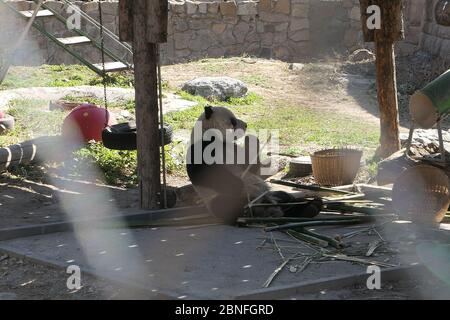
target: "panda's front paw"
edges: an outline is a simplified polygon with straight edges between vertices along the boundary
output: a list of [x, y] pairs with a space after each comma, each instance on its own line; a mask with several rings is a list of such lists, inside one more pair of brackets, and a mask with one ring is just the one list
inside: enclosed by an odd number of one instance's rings
[[265, 212], [267, 216], [268, 217], [272, 217], [276, 218], [283, 217], [284, 215], [284, 213], [281, 207], [271, 207], [267, 209], [266, 208]]

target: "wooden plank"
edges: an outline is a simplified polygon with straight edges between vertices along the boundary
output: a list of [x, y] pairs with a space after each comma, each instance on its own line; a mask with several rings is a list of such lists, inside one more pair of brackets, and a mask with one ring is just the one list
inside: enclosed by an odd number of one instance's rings
[[133, 0], [119, 0], [119, 36], [121, 41], [128, 42], [133, 42], [133, 14], [132, 10]]
[[148, 0], [134, 0], [133, 5], [133, 22], [134, 26], [133, 55], [134, 62], [136, 114], [138, 163], [138, 174], [140, 194], [140, 206], [144, 209], [151, 209], [159, 207], [159, 195], [161, 191], [160, 162], [159, 135], [157, 77], [157, 44], [152, 44], [147, 42], [147, 31], [146, 24], [149, 19], [156, 19], [159, 17], [149, 17], [147, 13], [147, 8]]
[[73, 45], [86, 43], [90, 43], [91, 41], [90, 39], [84, 36], [75, 36], [71, 37], [57, 38], [57, 40], [63, 44], [68, 45]]
[[[121, 62], [115, 61], [117, 62], [106, 62], [105, 65], [105, 71], [108, 72], [112, 72], [121, 71], [129, 69], [127, 65]], [[103, 71], [103, 67], [102, 63], [98, 63], [93, 65], [101, 71]]]
[[163, 43], [167, 42], [168, 13], [168, 0], [147, 0], [147, 41], [151, 43]]
[[[49, 10], [39, 10], [37, 13], [36, 17], [47, 17], [54, 16], [54, 14]], [[27, 18], [31, 18], [33, 15], [34, 10], [27, 10], [23, 11], [20, 11], [20, 12], [23, 16]]]

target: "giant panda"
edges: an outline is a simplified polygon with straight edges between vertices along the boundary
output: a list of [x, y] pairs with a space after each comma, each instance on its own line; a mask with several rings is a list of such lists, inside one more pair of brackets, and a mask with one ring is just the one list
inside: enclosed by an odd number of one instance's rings
[[[236, 141], [244, 136], [248, 125], [238, 118], [228, 109], [224, 107], [206, 106], [192, 129], [190, 143], [187, 153], [186, 164], [187, 173], [197, 193], [211, 213], [218, 217], [228, 224], [234, 224], [237, 218], [243, 214], [245, 205], [265, 192], [262, 202], [277, 204], [277, 201], [284, 202], [295, 202], [294, 198], [288, 194], [281, 192], [271, 192], [269, 186], [260, 176], [261, 162], [253, 156], [259, 154], [259, 142], [255, 136], [246, 135], [244, 146], [238, 145]], [[251, 210], [254, 216], [271, 217], [280, 217], [286, 214], [278, 205]], [[246, 156], [237, 161], [238, 154]], [[209, 154], [213, 155], [213, 159], [206, 159]]]

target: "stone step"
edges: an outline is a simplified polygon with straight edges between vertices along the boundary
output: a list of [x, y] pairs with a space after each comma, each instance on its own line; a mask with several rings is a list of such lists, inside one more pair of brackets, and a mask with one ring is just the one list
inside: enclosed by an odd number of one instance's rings
[[[116, 61], [114, 62], [106, 62], [105, 65], [105, 71], [108, 72], [112, 72], [121, 71], [129, 69], [129, 67], [125, 64], [121, 62]], [[94, 64], [95, 67], [102, 71], [103, 69], [102, 63], [101, 63]]]
[[57, 40], [63, 44], [68, 45], [75, 45], [77, 44], [88, 43], [92, 41], [88, 38], [84, 36], [75, 36], [71, 37], [57, 38]]
[[[54, 16], [54, 14], [49, 10], [39, 10], [36, 17], [47, 17]], [[27, 10], [23, 11], [20, 11], [20, 12], [23, 16], [27, 18], [31, 18], [34, 12], [34, 10]]]

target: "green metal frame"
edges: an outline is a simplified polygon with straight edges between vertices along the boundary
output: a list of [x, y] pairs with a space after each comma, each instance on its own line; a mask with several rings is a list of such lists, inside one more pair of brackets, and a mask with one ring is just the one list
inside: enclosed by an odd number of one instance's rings
[[[33, 25], [39, 32], [63, 49], [87, 67], [96, 73], [100, 76], [104, 76], [104, 71], [98, 68], [92, 63], [88, 61], [79, 54], [70, 48], [70, 46], [62, 43], [56, 37], [45, 30], [45, 28], [35, 21]], [[133, 67], [126, 61], [120, 58], [112, 52], [107, 48], [104, 48], [104, 53], [110, 58], [115, 61], [120, 62], [127, 66], [130, 70]], [[89, 39], [94, 46], [99, 50], [101, 50], [101, 45], [97, 41], [87, 34], [81, 30], [77, 29], [70, 30], [73, 31], [79, 35], [84, 36]], [[65, 24], [68, 23], [66, 19], [56, 11], [49, 7], [44, 4], [41, 6], [51, 12], [61, 22]], [[17, 14], [22, 16], [19, 10], [9, 4], [4, 0], [0, 0], [0, 3], [2, 3]]]

